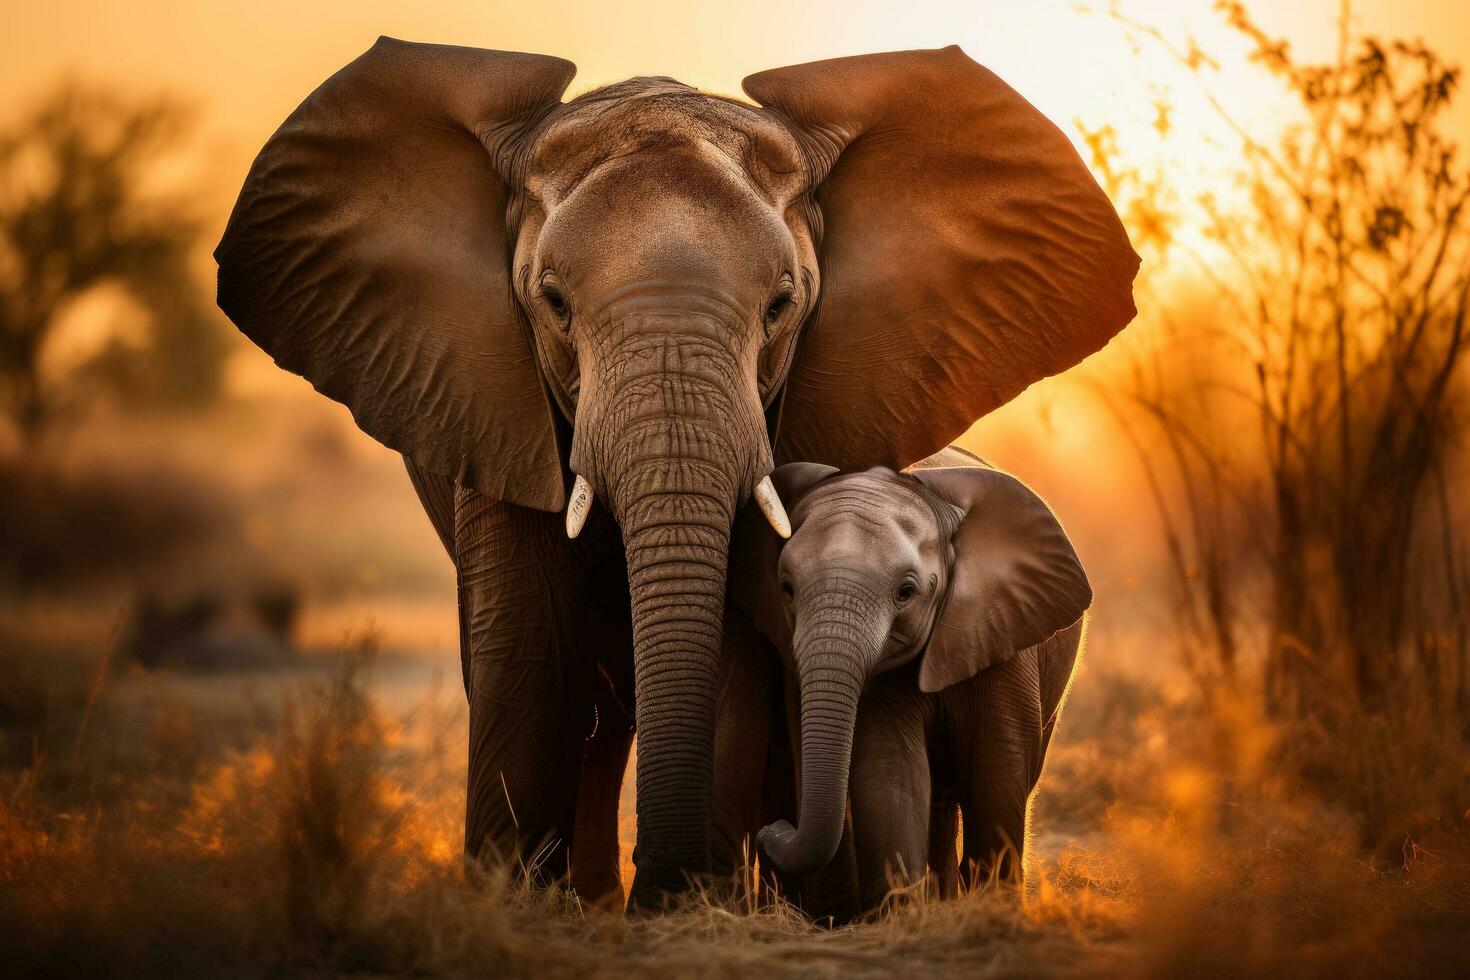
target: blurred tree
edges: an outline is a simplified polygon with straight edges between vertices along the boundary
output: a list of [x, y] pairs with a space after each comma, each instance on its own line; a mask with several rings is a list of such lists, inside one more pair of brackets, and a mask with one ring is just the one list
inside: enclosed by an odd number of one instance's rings
[[[1259, 26], [1239, 1], [1217, 0], [1216, 10], [1248, 43], [1251, 60], [1277, 79], [1299, 107], [1299, 121], [1268, 142], [1252, 134], [1207, 85], [1207, 97], [1241, 150], [1235, 196], [1207, 193], [1192, 202], [1209, 241], [1202, 247], [1180, 240], [1162, 177], [1122, 163], [1110, 129], [1086, 131], [1095, 165], [1111, 185], [1142, 247], [1194, 259], [1213, 296], [1213, 304], [1181, 314], [1155, 289], [1144, 304], [1156, 320], [1122, 390], [1101, 389], [1139, 453], [1161, 514], [1193, 651], [1188, 658], [1201, 676], [1234, 677], [1240, 632], [1258, 624], [1264, 627], [1263, 694], [1277, 718], [1308, 722], [1323, 748], [1309, 765], [1368, 796], [1368, 824], [1377, 826], [1403, 785], [1382, 779], [1383, 758], [1345, 775], [1343, 741], [1389, 730], [1396, 750], [1426, 767], [1441, 758], [1451, 775], [1438, 783], [1469, 799], [1463, 740], [1470, 732], [1470, 583], [1463, 502], [1453, 499], [1450, 464], [1462, 446], [1470, 282], [1470, 170], [1445, 130], [1460, 73], [1421, 42], [1389, 41], [1353, 34], [1350, 3], [1341, 4], [1336, 57], [1326, 64], [1305, 64]], [[1205, 76], [1217, 63], [1194, 43], [1175, 46], [1157, 29], [1125, 17], [1111, 10], [1133, 35], [1161, 44], [1189, 72]]]
[[[198, 239], [200, 222], [180, 196], [163, 194], [154, 185], [187, 131], [187, 115], [168, 101], [129, 101], [100, 89], [64, 83], [0, 134], [0, 399], [26, 442], [33, 441], [65, 405], [103, 385], [130, 403], [199, 403], [217, 393], [226, 339], [189, 268], [189, 253]], [[149, 336], [142, 345], [111, 341], [65, 378], [46, 378], [44, 355], [68, 306], [94, 289], [118, 285], [151, 316]]]

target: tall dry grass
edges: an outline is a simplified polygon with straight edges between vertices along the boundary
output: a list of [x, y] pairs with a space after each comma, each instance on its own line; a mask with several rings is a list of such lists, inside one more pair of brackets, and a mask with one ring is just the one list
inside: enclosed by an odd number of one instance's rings
[[[1408, 841], [1400, 862], [1376, 865], [1358, 849], [1348, 814], [1308, 794], [1278, 766], [1281, 733], [1248, 702], [1202, 704], [1188, 683], [1161, 690], [1106, 675], [1087, 678], [1043, 783], [1031, 866], [1023, 891], [992, 886], [943, 904], [911, 891], [870, 920], [838, 931], [815, 927], [791, 906], [736, 897], [736, 889], [714, 888], [666, 916], [635, 920], [582, 905], [566, 888], [534, 889], [514, 867], [466, 868], [461, 862], [464, 751], [462, 709], [448, 693], [396, 718], [379, 707], [370, 644], [360, 644], [329, 670], [297, 680], [277, 703], [230, 705], [171, 689], [173, 681], [103, 660], [91, 673], [23, 674], [33, 695], [45, 688], [51, 721], [29, 730], [32, 755], [0, 773], [0, 943], [13, 974], [106, 976], [316, 974], [611, 976], [887, 975], [902, 969], [971, 975], [1244, 975], [1273, 970], [1308, 976], [1426, 975], [1470, 963], [1460, 940], [1469, 910], [1467, 850], [1451, 837]], [[17, 685], [0, 702], [8, 745], [24, 736]]]

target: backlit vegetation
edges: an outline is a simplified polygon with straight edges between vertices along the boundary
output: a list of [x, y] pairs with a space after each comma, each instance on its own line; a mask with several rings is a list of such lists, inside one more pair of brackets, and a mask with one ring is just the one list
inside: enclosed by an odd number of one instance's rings
[[[1135, 354], [1125, 385], [1099, 388], [1136, 451], [1162, 522], [1177, 603], [1178, 643], [1185, 665], [1204, 695], [1247, 696], [1288, 733], [1281, 752], [1294, 772], [1354, 813], [1363, 845], [1384, 856], [1448, 822], [1462, 826], [1470, 801], [1465, 739], [1470, 732], [1470, 577], [1464, 468], [1466, 331], [1470, 300], [1470, 167], [1445, 124], [1461, 76], [1424, 44], [1356, 36], [1344, 3], [1335, 61], [1309, 65], [1260, 29], [1241, 3], [1220, 2], [1220, 13], [1251, 45], [1251, 60], [1278, 80], [1299, 111], [1278, 145], [1256, 138], [1234, 118], [1224, 97], [1210, 97], [1242, 160], [1231, 193], [1182, 202], [1168, 198], [1164, 174], [1127, 166], [1106, 129], [1089, 132], [1095, 162], [1135, 220], [1156, 269], [1190, 263], [1207, 287], [1182, 299], [1146, 279], [1142, 303], [1155, 322], [1133, 337]], [[1208, 87], [1213, 62], [1207, 54], [1114, 14], [1142, 43], [1163, 45]], [[1207, 241], [1198, 247], [1173, 237], [1172, 228], [1185, 210], [1202, 219]]]

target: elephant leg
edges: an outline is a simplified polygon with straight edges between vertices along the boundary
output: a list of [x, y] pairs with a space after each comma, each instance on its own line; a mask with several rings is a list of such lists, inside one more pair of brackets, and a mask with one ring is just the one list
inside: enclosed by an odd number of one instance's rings
[[593, 730], [596, 657], [585, 648], [597, 616], [588, 609], [582, 567], [587, 558], [568, 545], [561, 517], [501, 503], [461, 487], [456, 498], [456, 554], [459, 571], [463, 650], [469, 681], [470, 724], [465, 853], [474, 859], [519, 861], [535, 880], [549, 883], [565, 876], [585, 739]]
[[879, 906], [892, 888], [903, 887], [924, 876], [929, 849], [932, 789], [924, 698], [909, 671], [897, 671], [874, 678], [866, 688], [859, 706], [850, 777], [851, 815], [862, 907], [866, 912]]
[[620, 861], [619, 802], [634, 734], [632, 717], [616, 695], [612, 683], [605, 679], [596, 699], [596, 727], [585, 743], [577, 799], [572, 852], [570, 856], [572, 887], [582, 898], [610, 909], [622, 909], [624, 899]]
[[958, 893], [958, 807], [953, 801], [936, 802], [932, 805], [928, 835], [929, 839], [928, 864], [936, 882], [940, 899], [954, 899]]
[[1039, 763], [1044, 763], [1044, 757], [1060, 719], [1079, 662], [1086, 629], [1085, 617], [1072, 626], [1055, 634], [1050, 638], [1037, 646], [1038, 666], [1040, 677], [1040, 700], [1043, 723], [1042, 758]]
[[845, 823], [834, 859], [825, 866], [804, 876], [801, 883], [801, 908], [817, 922], [834, 927], [845, 925], [854, 920], [863, 910], [859, 897], [859, 879], [853, 823], [850, 818]]
[[455, 520], [458, 489], [454, 480], [424, 469], [404, 455], [403, 459], [411, 482], [438, 538], [455, 567], [456, 577], [456, 593], [460, 600], [460, 646], [463, 684], [467, 696], [470, 684], [468, 650], [465, 632], [466, 621], [464, 613], [462, 584], [455, 543]]
[[956, 685], [941, 694], [944, 737], [954, 760], [963, 818], [961, 877], [968, 888], [976, 888], [993, 879], [1011, 882], [1020, 881], [1027, 839], [1030, 796], [1040, 770], [1043, 734], [1038, 661], [1034, 647], [1001, 664], [987, 669], [968, 682]]
[[744, 615], [733, 609], [727, 609], [717, 697], [712, 824], [712, 871], [716, 879], [730, 879], [755, 865], [755, 836], [761, 825], [761, 792], [767, 765], [768, 746], [779, 707], [776, 700], [780, 693], [779, 664], [774, 651]]
[[963, 805], [963, 850], [959, 873], [967, 889], [975, 889], [995, 880], [1017, 884], [1022, 877], [1029, 812], [1029, 793], [1023, 781], [1009, 773], [1001, 776], [991, 775], [987, 777], [988, 789]]

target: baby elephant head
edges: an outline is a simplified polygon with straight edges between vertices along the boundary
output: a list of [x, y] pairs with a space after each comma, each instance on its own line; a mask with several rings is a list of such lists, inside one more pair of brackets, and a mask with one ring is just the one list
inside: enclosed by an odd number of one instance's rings
[[868, 678], [918, 659], [917, 682], [924, 692], [936, 692], [1010, 658], [1078, 621], [1092, 601], [1091, 587], [1066, 533], [1045, 503], [1015, 477], [983, 466], [920, 470], [904, 475], [882, 467], [847, 475], [820, 464], [798, 463], [780, 467], [773, 476], [783, 499], [792, 503], [793, 534], [784, 543], [756, 519], [742, 519], [738, 529], [734, 599], [779, 648], [799, 682], [801, 710], [801, 765], [800, 828], [781, 821], [762, 829], [759, 843], [785, 872], [812, 871], [833, 858], [841, 834], [858, 701]]

